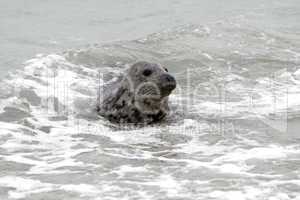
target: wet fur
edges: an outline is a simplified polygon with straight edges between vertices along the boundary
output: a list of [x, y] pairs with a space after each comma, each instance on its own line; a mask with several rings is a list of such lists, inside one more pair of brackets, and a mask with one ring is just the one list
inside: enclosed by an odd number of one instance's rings
[[135, 96], [133, 91], [130, 91], [129, 83], [127, 77], [125, 77], [130, 75], [127, 73], [105, 87], [103, 93], [102, 101], [99, 102], [98, 109], [98, 113], [102, 116], [106, 118], [110, 121], [114, 123], [120, 123], [149, 124], [154, 123], [160, 121], [167, 115], [169, 110], [168, 101], [168, 97], [166, 97], [158, 103], [145, 100], [143, 105], [153, 109], [156, 112], [147, 113], [142, 110], [137, 108]]

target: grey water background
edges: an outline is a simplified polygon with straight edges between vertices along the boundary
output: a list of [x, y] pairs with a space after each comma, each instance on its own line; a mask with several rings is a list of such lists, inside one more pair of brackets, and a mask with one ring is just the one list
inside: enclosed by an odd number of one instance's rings
[[1, 44], [0, 55], [0, 77], [17, 68], [22, 68], [22, 63], [36, 54], [41, 53], [47, 53], [64, 51], [69, 48], [78, 48], [88, 44], [112, 42], [112, 41], [136, 39], [144, 36], [176, 26], [192, 23], [199, 24], [204, 24], [229, 17], [250, 12], [254, 12], [258, 15], [254, 17], [253, 22], [256, 26], [276, 31], [285, 31], [293, 29], [294, 34], [299, 33], [298, 25], [299, 15], [297, 15], [299, 8], [299, 4], [297, 0], [278, 1], [274, 0], [265, 0], [245, 1], [233, 0], [225, 1], [213, 0], [208, 2], [203, 0], [179, 1], [175, 0], [133, 1], [120, 0], [110, 1], [103, 0], [73, 1], [10, 0], [2, 0], [0, 4], [0, 40]]
[[[0, 111], [0, 199], [88, 199], [95, 200], [128, 199], [243, 199], [299, 200], [300, 192], [300, 147], [299, 143], [300, 91], [300, 5], [298, 0], [213, 1], [130, 1], [126, 0], [104, 1], [71, 1], [11, 0], [0, 2]], [[121, 73], [124, 68], [138, 60], [146, 60], [162, 63], [177, 79], [178, 87], [170, 97], [171, 113], [165, 122], [152, 126], [140, 127], [119, 127], [96, 115], [94, 110], [99, 87]]]

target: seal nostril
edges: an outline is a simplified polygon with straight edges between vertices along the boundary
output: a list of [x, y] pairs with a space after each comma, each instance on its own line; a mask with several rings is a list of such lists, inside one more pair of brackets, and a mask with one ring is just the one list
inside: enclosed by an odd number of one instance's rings
[[166, 79], [168, 82], [174, 82], [175, 80], [172, 76], [168, 75], [167, 74]]
[[168, 74], [165, 74], [161, 75], [160, 79], [163, 85], [176, 85], [176, 81], [174, 77]]

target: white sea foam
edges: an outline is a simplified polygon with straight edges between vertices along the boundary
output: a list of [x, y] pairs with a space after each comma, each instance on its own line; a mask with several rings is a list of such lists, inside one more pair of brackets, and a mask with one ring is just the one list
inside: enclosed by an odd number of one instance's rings
[[9, 197], [15, 199], [25, 198], [27, 195], [37, 193], [46, 192], [52, 190], [54, 186], [51, 184], [43, 183], [37, 180], [28, 179], [19, 177], [7, 176], [0, 178], [0, 185], [3, 187], [11, 187], [15, 188], [15, 190], [9, 191]]

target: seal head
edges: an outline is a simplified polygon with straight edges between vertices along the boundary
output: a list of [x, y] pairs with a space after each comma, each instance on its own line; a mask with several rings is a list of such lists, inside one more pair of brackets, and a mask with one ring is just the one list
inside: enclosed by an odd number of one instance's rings
[[168, 97], [176, 87], [176, 81], [174, 77], [168, 73], [167, 69], [158, 64], [146, 62], [137, 62], [127, 69], [121, 78], [120, 78], [104, 90], [105, 96], [100, 102], [98, 111], [100, 115], [107, 117], [110, 121], [120, 123], [120, 122], [129, 123], [147, 123], [147, 124], [159, 121], [165, 117], [169, 111], [168, 101]]

